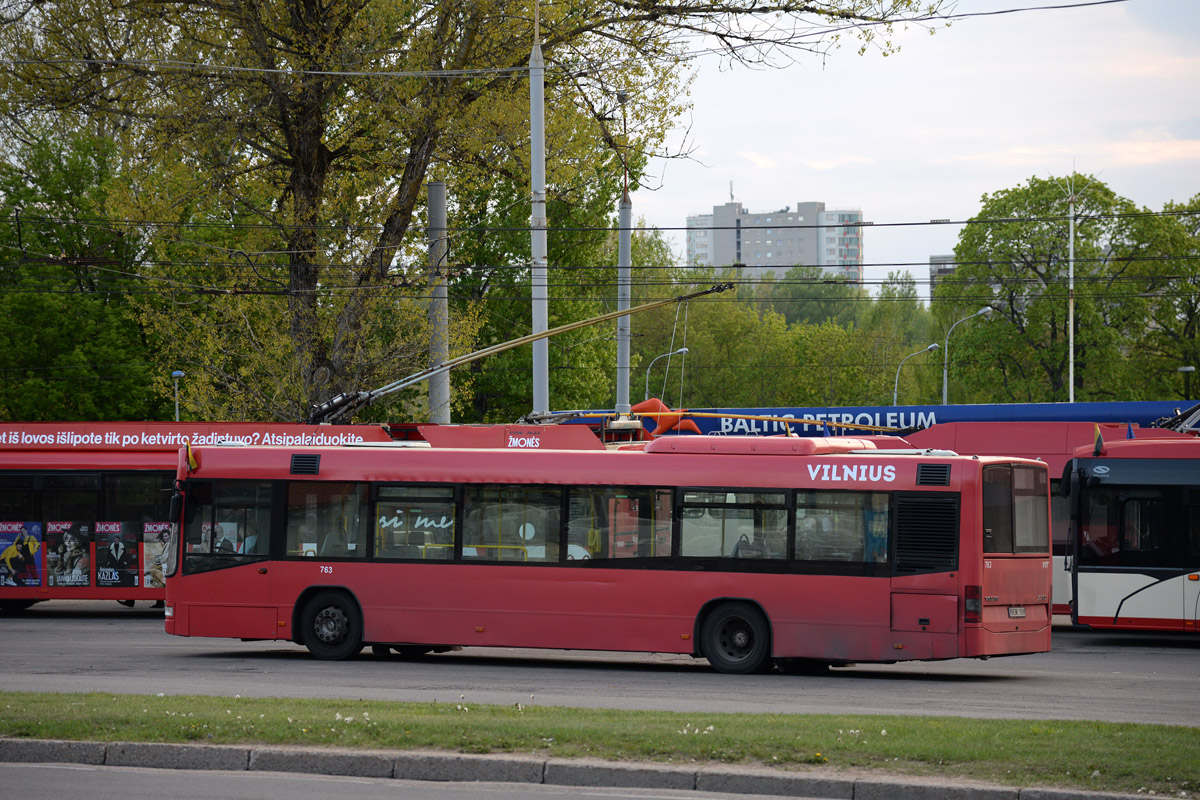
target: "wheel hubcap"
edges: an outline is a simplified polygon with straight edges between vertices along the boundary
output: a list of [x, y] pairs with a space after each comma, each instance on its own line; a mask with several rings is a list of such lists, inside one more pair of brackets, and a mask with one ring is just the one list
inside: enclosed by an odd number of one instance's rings
[[721, 647], [726, 657], [732, 660], [741, 660], [747, 657], [753, 648], [754, 641], [752, 633], [740, 619], [726, 623], [721, 630]]
[[329, 644], [336, 643], [345, 637], [347, 626], [347, 619], [341, 609], [335, 606], [323, 608], [314, 618], [314, 631], [316, 635], [323, 643]]

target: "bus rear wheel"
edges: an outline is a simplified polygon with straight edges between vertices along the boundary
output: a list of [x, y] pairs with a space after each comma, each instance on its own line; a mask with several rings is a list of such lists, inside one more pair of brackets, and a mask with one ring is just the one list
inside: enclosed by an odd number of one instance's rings
[[362, 625], [357, 607], [345, 593], [333, 591], [320, 591], [307, 601], [301, 616], [302, 638], [304, 644], [314, 657], [321, 660], [344, 660], [357, 654], [362, 648]]
[[402, 659], [412, 659], [419, 658], [429, 653], [434, 652], [436, 648], [418, 645], [372, 645], [372, 651], [376, 656], [385, 657], [389, 657], [393, 654]]
[[701, 643], [704, 656], [717, 671], [729, 674], [748, 674], [762, 671], [769, 662], [770, 649], [769, 628], [763, 616], [753, 605], [743, 602], [731, 602], [720, 605], [705, 619], [701, 632]]

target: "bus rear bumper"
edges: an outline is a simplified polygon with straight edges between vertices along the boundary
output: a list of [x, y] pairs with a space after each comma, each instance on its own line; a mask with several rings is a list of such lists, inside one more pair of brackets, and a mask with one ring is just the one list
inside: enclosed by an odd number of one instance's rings
[[1051, 648], [1051, 626], [1048, 622], [1040, 626], [1017, 630], [990, 630], [984, 627], [966, 630], [964, 638], [965, 650], [961, 655], [965, 657], [980, 657], [1048, 652]]

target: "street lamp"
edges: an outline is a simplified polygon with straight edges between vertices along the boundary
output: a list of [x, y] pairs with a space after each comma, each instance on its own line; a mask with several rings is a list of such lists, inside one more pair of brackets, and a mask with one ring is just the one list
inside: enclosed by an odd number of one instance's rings
[[651, 361], [647, 367], [645, 377], [645, 399], [649, 399], [649, 377], [650, 371], [656, 361], [662, 358], [674, 355], [681, 355], [689, 352], [688, 347], [682, 347], [674, 351], [657, 356]]
[[903, 359], [898, 366], [896, 374], [893, 397], [893, 406], [898, 405], [898, 383], [901, 369], [904, 363], [910, 358], [919, 354], [929, 352], [936, 351], [940, 346], [936, 343], [930, 343], [927, 347], [920, 351], [910, 354]]
[[1190, 389], [1190, 375], [1196, 371], [1196, 366], [1179, 366], [1176, 371], [1184, 375], [1184, 400], [1191, 400]]
[[948, 405], [948, 345], [950, 335], [956, 326], [961, 323], [978, 316], [990, 314], [993, 310], [990, 306], [983, 308], [976, 312], [953, 323], [947, 332], [944, 349], [943, 350], [944, 357], [943, 380], [942, 405]]
[[185, 372], [180, 370], [175, 370], [170, 374], [174, 381], [175, 405], [175, 421], [179, 423], [179, 379], [185, 376]]

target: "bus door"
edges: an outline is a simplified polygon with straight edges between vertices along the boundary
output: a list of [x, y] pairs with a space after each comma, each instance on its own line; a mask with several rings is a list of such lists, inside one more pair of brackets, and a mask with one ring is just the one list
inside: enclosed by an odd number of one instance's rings
[[1182, 598], [1177, 580], [1180, 573], [1172, 535], [1182, 521], [1171, 510], [1179, 507], [1166, 497], [1164, 489], [1139, 486], [1116, 486], [1091, 492], [1081, 539], [1082, 545], [1077, 582], [1077, 613], [1079, 622], [1099, 627], [1177, 630], [1182, 628]]
[[186, 490], [182, 572], [188, 576], [186, 598], [174, 592], [169, 598], [174, 604], [176, 633], [194, 636], [218, 636], [248, 639], [275, 639], [280, 635], [279, 615], [274, 604], [277, 592], [269, 561], [273, 484], [269, 481], [190, 481]]
[[1184, 630], [1191, 632], [1200, 632], [1200, 490], [1189, 490], [1186, 518], [1187, 527], [1185, 548], [1187, 561], [1184, 563], [1188, 571], [1183, 580], [1184, 606], [1183, 610]]

